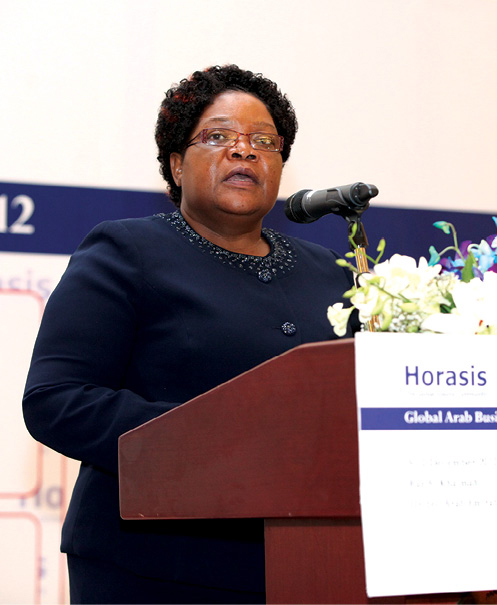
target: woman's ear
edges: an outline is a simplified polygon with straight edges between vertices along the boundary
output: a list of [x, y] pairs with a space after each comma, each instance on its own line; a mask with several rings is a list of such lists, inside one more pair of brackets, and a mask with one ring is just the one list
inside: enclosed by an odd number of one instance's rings
[[172, 174], [175, 184], [179, 187], [181, 187], [182, 175], [182, 169], [183, 159], [182, 155], [177, 152], [170, 153], [170, 165]]

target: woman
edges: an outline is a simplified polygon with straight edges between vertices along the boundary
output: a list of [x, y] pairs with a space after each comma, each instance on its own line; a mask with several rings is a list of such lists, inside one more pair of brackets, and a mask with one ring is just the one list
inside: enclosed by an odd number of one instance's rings
[[276, 201], [283, 165], [290, 153], [297, 126], [292, 106], [271, 81], [233, 65], [196, 72], [167, 93], [160, 110], [156, 132], [161, 168], [177, 210], [171, 214], [103, 223], [90, 233], [73, 256], [67, 270], [47, 306], [35, 348], [24, 400], [25, 422], [33, 436], [51, 448], [83, 462], [63, 529], [62, 550], [67, 553], [72, 603], [264, 603], [263, 525], [261, 520], [120, 521], [117, 470], [118, 436], [248, 369], [299, 344], [334, 338], [325, 310], [350, 286], [349, 275], [335, 264], [335, 252], [261, 228], [262, 221]]

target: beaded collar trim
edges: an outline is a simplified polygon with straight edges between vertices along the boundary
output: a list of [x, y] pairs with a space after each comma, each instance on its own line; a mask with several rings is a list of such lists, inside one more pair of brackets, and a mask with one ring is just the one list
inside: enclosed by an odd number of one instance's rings
[[289, 273], [295, 267], [297, 256], [293, 244], [283, 235], [271, 229], [263, 228], [262, 234], [270, 245], [270, 253], [264, 257], [241, 254], [229, 251], [214, 244], [197, 233], [186, 221], [178, 210], [168, 214], [162, 213], [158, 215], [173, 227], [193, 245], [199, 249], [215, 258], [222, 263], [254, 275], [262, 282], [269, 283], [273, 277], [280, 277]]

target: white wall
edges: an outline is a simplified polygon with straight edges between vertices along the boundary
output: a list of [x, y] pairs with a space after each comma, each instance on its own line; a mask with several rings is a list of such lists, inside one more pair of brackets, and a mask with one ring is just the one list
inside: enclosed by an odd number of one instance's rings
[[156, 166], [153, 132], [157, 109], [166, 88], [194, 70], [215, 63], [234, 62], [275, 79], [296, 105], [301, 128], [281, 189], [282, 198], [302, 187], [319, 188], [361, 180], [375, 183], [380, 189], [379, 204], [410, 207], [429, 207], [492, 212], [497, 206], [496, 195], [491, 191], [497, 158], [497, 81], [497, 1], [485, 0], [252, 0], [250, 4], [221, 0], [0, 0], [1, 110], [0, 180], [154, 190], [164, 188]]

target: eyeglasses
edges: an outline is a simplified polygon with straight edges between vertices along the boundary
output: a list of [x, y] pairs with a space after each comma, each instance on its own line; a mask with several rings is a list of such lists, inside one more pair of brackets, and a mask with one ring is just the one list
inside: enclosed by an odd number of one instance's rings
[[[231, 129], [213, 128], [208, 128], [202, 130], [193, 138], [187, 143], [186, 147], [196, 144], [200, 142], [207, 145], [211, 146], [232, 147], [236, 145], [240, 136], [247, 136], [249, 140], [250, 144], [253, 149], [274, 152], [280, 152], [283, 148], [284, 137], [273, 133], [240, 133]], [[193, 141], [200, 137], [200, 141]]]

